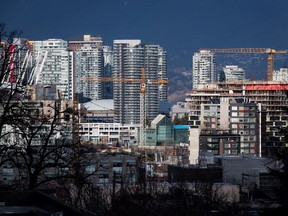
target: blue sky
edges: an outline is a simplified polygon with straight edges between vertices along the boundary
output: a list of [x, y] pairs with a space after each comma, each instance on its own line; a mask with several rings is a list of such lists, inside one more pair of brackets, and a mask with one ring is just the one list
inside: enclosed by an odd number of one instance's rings
[[288, 31], [288, 0], [182, 0], [66, 0], [0, 0], [1, 11], [0, 16], [0, 22], [5, 23], [8, 30], [15, 30], [22, 31], [22, 35], [32, 40], [42, 40], [50, 38], [59, 38], [67, 40], [80, 37], [84, 34], [98, 35], [102, 36], [105, 45], [112, 45], [113, 39], [140, 39], [144, 43], [151, 43], [158, 44], [167, 50], [168, 60], [168, 70], [191, 70], [191, 61], [193, 53], [200, 48], [260, 47], [267, 47], [277, 49], [287, 49]]

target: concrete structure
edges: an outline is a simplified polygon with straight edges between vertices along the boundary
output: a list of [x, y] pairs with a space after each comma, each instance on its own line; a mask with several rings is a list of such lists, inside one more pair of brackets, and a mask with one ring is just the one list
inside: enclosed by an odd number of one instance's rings
[[193, 127], [195, 128], [190, 128], [190, 140], [189, 153], [190, 151], [189, 158], [189, 163], [192, 164], [198, 164], [199, 162], [200, 143], [199, 141], [200, 132], [200, 128], [198, 127]]
[[[288, 104], [287, 95], [288, 85], [282, 82], [264, 81], [233, 81], [229, 82], [212, 83], [208, 86], [201, 86], [201, 88], [195, 89], [187, 95], [186, 101], [190, 111], [190, 118], [194, 118], [201, 115], [201, 104], [207, 104], [211, 103], [211, 99], [219, 99], [222, 97], [230, 97], [237, 98], [242, 97], [261, 105], [262, 109], [265, 113], [266, 128], [258, 129], [263, 132], [259, 135], [265, 136], [261, 139], [266, 141], [262, 143], [261, 156], [271, 156], [281, 149], [287, 146], [287, 142], [285, 138], [285, 134], [281, 128], [286, 128], [288, 116], [285, 108]], [[260, 117], [259, 121], [263, 119]]]
[[[206, 152], [210, 153], [213, 155], [239, 155], [241, 151], [241, 147], [240, 136], [239, 134], [233, 134], [229, 131], [211, 131], [207, 130], [205, 131], [201, 131], [201, 134], [199, 135], [200, 145], [199, 154], [201, 155]], [[199, 164], [203, 163], [207, 163], [207, 161], [202, 159], [201, 161], [199, 158]]]
[[113, 123], [114, 116], [115, 112], [114, 107], [114, 100], [112, 99], [104, 99], [102, 100], [92, 100], [88, 102], [84, 103], [80, 103], [79, 106], [81, 114], [80, 117], [80, 123]]
[[[145, 96], [145, 109], [144, 113], [146, 117], [146, 120], [151, 121], [158, 115], [159, 101], [167, 99], [167, 89], [166, 85], [161, 88], [156, 84], [149, 83], [149, 80], [157, 80], [167, 78], [166, 57], [166, 52], [158, 45], [142, 45], [140, 40], [113, 40], [113, 78], [141, 79], [142, 75], [142, 69], [144, 66], [145, 72], [145, 79], [148, 81], [145, 87], [146, 91]], [[115, 122], [123, 124], [139, 124], [141, 119], [140, 108], [140, 83], [133, 83], [115, 82], [113, 86], [113, 94], [115, 110], [119, 111], [115, 115]]]
[[138, 142], [138, 131], [139, 125], [122, 125], [118, 123], [80, 123], [80, 129], [79, 131], [81, 135], [81, 141], [86, 142], [94, 144], [101, 144], [110, 145], [114, 144], [115, 145], [117, 143], [126, 145], [127, 147], [131, 145], [139, 143]]
[[[261, 135], [264, 121], [261, 121], [262, 115], [261, 104], [257, 104], [241, 98], [221, 98], [219, 99], [212, 99], [213, 104], [202, 104], [201, 109], [201, 114], [200, 118], [201, 122], [201, 134], [205, 135], [205, 140], [202, 136], [202, 142], [206, 141], [200, 145], [205, 146], [207, 151], [211, 151], [215, 154], [229, 154], [236, 155], [240, 153], [244, 153], [256, 156], [261, 156], [261, 148], [263, 140]], [[240, 139], [236, 138], [238, 134]], [[219, 143], [220, 139], [222, 143]]]
[[192, 89], [197, 89], [199, 85], [207, 85], [208, 83], [217, 81], [217, 79], [216, 66], [214, 53], [211, 52], [207, 50], [202, 50], [199, 52], [194, 54], [192, 58], [192, 79]]
[[79, 127], [82, 141], [91, 143], [96, 144], [101, 144], [110, 145], [118, 143], [127, 146], [133, 145], [138, 143], [138, 133], [140, 125], [134, 124], [128, 124], [112, 123], [115, 115], [114, 104], [114, 99], [104, 99], [102, 100], [93, 100], [85, 103], [81, 103], [80, 106], [81, 113], [80, 118]]
[[[199, 119], [202, 125], [196, 126], [190, 119], [190, 133], [194, 133], [190, 137], [190, 147], [193, 152], [194, 156], [191, 155], [194, 161], [190, 161], [193, 165], [197, 159], [197, 151], [198, 149], [201, 156], [205, 151], [206, 152], [216, 155], [238, 155], [242, 153], [255, 156], [261, 156], [263, 139], [262, 134], [262, 129], [264, 126], [265, 121], [262, 119], [261, 106], [260, 104], [252, 103], [241, 98], [228, 98], [213, 98], [210, 103], [201, 104], [201, 109]], [[199, 140], [199, 147], [195, 147], [196, 140]], [[197, 116], [189, 116], [192, 118], [197, 118]], [[200, 133], [195, 133], [195, 131], [200, 130]], [[201, 162], [199, 158], [199, 163]]]

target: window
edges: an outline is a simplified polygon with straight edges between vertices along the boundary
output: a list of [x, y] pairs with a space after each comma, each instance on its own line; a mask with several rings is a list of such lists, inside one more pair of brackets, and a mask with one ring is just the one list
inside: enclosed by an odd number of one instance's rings
[[109, 162], [107, 161], [100, 161], [99, 167], [100, 166], [101, 167], [105, 167], [109, 166]]
[[126, 163], [126, 167], [131, 168], [136, 166], [136, 162], [131, 161], [127, 161]]
[[241, 148], [249, 148], [249, 143], [241, 143]]
[[237, 112], [233, 112], [232, 111], [231, 116], [236, 117], [238, 113]]
[[231, 118], [231, 120], [229, 121], [234, 122], [239, 122], [239, 118]]
[[109, 175], [107, 174], [99, 174], [98, 179], [99, 177], [99, 183], [108, 183], [109, 181]]
[[122, 167], [122, 162], [113, 162], [113, 167]]

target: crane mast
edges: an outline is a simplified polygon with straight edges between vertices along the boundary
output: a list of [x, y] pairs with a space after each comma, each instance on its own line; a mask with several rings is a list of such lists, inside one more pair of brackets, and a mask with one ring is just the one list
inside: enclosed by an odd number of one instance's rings
[[145, 98], [146, 94], [146, 90], [147, 84], [156, 84], [161, 86], [164, 85], [168, 84], [168, 80], [167, 79], [153, 80], [147, 80], [145, 76], [145, 70], [143, 67], [141, 70], [141, 79], [127, 78], [123, 78], [103, 77], [82, 77], [81, 80], [91, 81], [106, 82], [115, 82], [132, 83], [136, 83], [140, 84], [140, 131], [140, 135], [139, 146], [141, 147], [145, 146], [146, 141], [145, 143], [146, 117], [146, 102]]

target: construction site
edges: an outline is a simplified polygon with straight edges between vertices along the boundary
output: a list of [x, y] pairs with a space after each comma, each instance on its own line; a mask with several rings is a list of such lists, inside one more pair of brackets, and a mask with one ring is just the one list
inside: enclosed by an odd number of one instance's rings
[[288, 83], [269, 81], [232, 81], [228, 82], [211, 83], [208, 85], [194, 90], [190, 93], [187, 94], [186, 102], [191, 112], [191, 116], [201, 116], [201, 104], [210, 104], [212, 99], [231, 98], [244, 98], [248, 101], [255, 102], [261, 104], [264, 109], [263, 111], [266, 117], [265, 134], [262, 134], [266, 137], [265, 146], [262, 150], [264, 156], [270, 157], [283, 148], [287, 147], [286, 130], [288, 117], [287, 108], [288, 102], [287, 97]]

